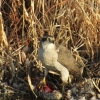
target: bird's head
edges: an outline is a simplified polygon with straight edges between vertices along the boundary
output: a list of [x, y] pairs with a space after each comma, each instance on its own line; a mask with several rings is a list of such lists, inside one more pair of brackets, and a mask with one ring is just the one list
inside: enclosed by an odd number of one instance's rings
[[44, 47], [47, 48], [48, 47], [49, 48], [53, 48], [55, 45], [55, 41], [54, 37], [50, 36], [44, 36], [41, 40], [41, 45], [44, 49]]
[[54, 37], [50, 36], [44, 36], [41, 41], [41, 42], [54, 43], [55, 41]]

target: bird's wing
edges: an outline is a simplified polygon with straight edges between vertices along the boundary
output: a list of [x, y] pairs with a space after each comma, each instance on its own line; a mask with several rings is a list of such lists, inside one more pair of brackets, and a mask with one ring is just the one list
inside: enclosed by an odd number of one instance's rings
[[71, 53], [70, 50], [69, 50], [65, 47], [61, 45], [59, 47], [58, 58], [58, 62], [60, 62], [63, 66], [67, 67], [69, 71], [71, 74], [77, 75], [79, 75], [77, 76], [82, 75], [83, 69], [83, 68], [78, 67], [77, 63], [75, 59]]

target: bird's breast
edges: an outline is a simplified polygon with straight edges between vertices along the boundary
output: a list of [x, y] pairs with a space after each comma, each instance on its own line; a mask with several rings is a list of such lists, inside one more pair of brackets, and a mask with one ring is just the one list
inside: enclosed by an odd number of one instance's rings
[[[55, 65], [54, 64], [57, 60], [58, 59], [58, 55], [57, 51], [50, 49], [44, 49], [46, 50], [42, 49], [39, 49], [38, 54], [39, 52], [38, 56], [39, 54], [39, 58], [45, 67], [48, 66], [48, 68], [51, 68]], [[51, 66], [52, 66], [52, 67], [51, 67]]]

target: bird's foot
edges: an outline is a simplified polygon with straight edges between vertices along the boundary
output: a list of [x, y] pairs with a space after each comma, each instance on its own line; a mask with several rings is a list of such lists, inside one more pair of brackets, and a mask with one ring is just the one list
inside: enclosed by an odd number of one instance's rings
[[62, 88], [61, 91], [63, 95], [65, 92], [65, 83], [60, 84], [62, 85]]
[[46, 85], [46, 78], [44, 77], [42, 81], [43, 84]]
[[44, 77], [40, 82], [38, 86], [39, 90], [41, 87], [41, 86], [46, 85], [46, 78]]

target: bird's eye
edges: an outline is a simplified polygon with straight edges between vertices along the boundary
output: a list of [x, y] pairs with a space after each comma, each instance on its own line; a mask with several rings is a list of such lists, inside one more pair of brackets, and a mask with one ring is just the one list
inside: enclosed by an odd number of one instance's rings
[[50, 43], [51, 39], [49, 36], [47, 39]]
[[50, 37], [48, 37], [48, 41], [51, 43], [54, 43], [54, 38]]

